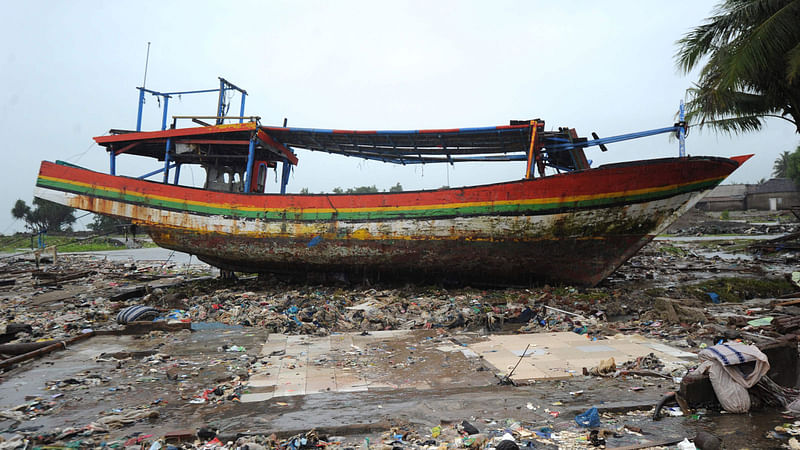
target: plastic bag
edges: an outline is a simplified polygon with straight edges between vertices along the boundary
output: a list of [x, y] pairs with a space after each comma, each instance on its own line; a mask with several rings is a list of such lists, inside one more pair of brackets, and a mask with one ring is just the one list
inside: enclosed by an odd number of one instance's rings
[[593, 407], [585, 412], [576, 416], [575, 420], [578, 425], [585, 427], [596, 427], [600, 426], [600, 422], [599, 413], [596, 407]]

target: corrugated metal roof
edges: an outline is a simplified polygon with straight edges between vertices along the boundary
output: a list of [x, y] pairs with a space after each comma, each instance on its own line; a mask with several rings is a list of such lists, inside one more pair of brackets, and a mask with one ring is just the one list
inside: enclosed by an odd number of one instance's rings
[[748, 189], [748, 185], [742, 184], [736, 184], [732, 185], [719, 185], [706, 196], [705, 200], [724, 199], [741, 199], [745, 198]]

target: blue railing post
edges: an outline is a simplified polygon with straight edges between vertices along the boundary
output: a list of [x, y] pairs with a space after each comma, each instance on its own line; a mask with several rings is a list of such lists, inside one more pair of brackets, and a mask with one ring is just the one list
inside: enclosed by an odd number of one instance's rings
[[251, 137], [249, 144], [248, 160], [247, 161], [245, 181], [245, 187], [244, 192], [249, 194], [252, 180], [255, 154], [255, 142], [256, 138], [255, 135]]
[[220, 84], [218, 104], [217, 111], [217, 115], [218, 117], [216, 121], [216, 125], [222, 124], [224, 120], [222, 118], [224, 115], [224, 107], [225, 93], [226, 83], [224, 79], [220, 78]]
[[139, 95], [139, 101], [137, 118], [136, 131], [141, 131], [141, 125], [143, 109], [145, 92], [143, 87], [141, 88], [136, 88], [140, 90]]
[[162, 120], [162, 130], [166, 130], [167, 125], [168, 109], [169, 98], [170, 98], [167, 94], [162, 97], [164, 98], [164, 102]]
[[681, 100], [679, 110], [679, 121], [681, 124], [679, 131], [679, 157], [685, 157], [685, 127], [682, 125], [685, 120], [685, 105], [683, 100]]
[[177, 163], [176, 162], [175, 168], [175, 172], [173, 184], [176, 185], [180, 184], [179, 183], [179, 180], [181, 164]]
[[110, 175], [116, 175], [115, 164], [115, 159], [116, 153], [112, 148], [109, 153], [110, 161]]
[[247, 93], [243, 92], [241, 93], [241, 97], [240, 116], [239, 123], [243, 123], [244, 118], [245, 104], [245, 100], [246, 94]]
[[163, 183], [166, 184], [168, 183], [169, 172], [170, 166], [169, 167], [170, 161], [170, 156], [169, 152], [171, 144], [171, 138], [168, 138], [166, 144], [165, 156], [164, 167], [164, 174]]

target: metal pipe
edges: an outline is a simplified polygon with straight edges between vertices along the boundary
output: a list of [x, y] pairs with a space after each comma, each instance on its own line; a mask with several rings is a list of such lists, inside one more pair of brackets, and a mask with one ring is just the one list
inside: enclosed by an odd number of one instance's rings
[[180, 163], [176, 163], [175, 166], [175, 172], [173, 184], [176, 185], [180, 184], [179, 183], [179, 180], [181, 164]]
[[[162, 172], [166, 169], [164, 168], [160, 168], [158, 169], [143, 175], [140, 176], [136, 178], [138, 179], [144, 179]], [[176, 163], [172, 163], [174, 164], [169, 168], [175, 167]]]
[[67, 346], [80, 341], [91, 337], [95, 335], [95, 331], [89, 331], [91, 332], [81, 334], [64, 341], [56, 341], [46, 347], [35, 350], [31, 352], [0, 361], [0, 368], [5, 368], [13, 365], [62, 348], [67, 348]]
[[162, 118], [162, 130], [166, 130], [168, 113], [168, 107], [169, 99], [170, 97], [165, 95], [164, 98], [164, 104]]
[[255, 145], [256, 137], [252, 136], [250, 140], [248, 153], [248, 157], [246, 169], [245, 186], [244, 192], [249, 194], [252, 180], [255, 152]]
[[115, 164], [115, 162], [116, 152], [112, 150], [112, 151], [109, 152], [110, 164], [110, 175], [116, 175]]
[[220, 90], [218, 89], [207, 89], [205, 90], [181, 91], [163, 93], [163, 95], [180, 95], [189, 94], [204, 93], [217, 92]]
[[244, 118], [245, 104], [246, 92], [242, 92], [241, 96], [240, 115], [239, 119], [239, 123], [243, 123]]
[[673, 132], [677, 131], [680, 127], [673, 126], [656, 129], [621, 135], [603, 138], [582, 142], [568, 143], [549, 145], [545, 146], [547, 150], [555, 150], [562, 149], [579, 148], [612, 143], [639, 138], [665, 133]]

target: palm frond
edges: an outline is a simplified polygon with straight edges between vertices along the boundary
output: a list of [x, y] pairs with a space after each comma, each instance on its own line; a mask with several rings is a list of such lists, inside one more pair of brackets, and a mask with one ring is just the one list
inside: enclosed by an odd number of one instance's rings
[[800, 43], [799, 43], [787, 53], [787, 75], [786, 73], [787, 81], [791, 84], [793, 84], [798, 74], [800, 74]]
[[[756, 22], [753, 28], [744, 30], [729, 43], [734, 49], [726, 62], [726, 76], [722, 82], [727, 85], [733, 85], [740, 79], [750, 77], [764, 71], [774, 70], [774, 65], [783, 63], [784, 55], [800, 41], [800, 27], [797, 23], [800, 19], [800, 0], [794, 0], [786, 2], [763, 1], [753, 2], [761, 7], [758, 16], [770, 15], [760, 22]], [[785, 3], [779, 10], [771, 11], [772, 7], [779, 6], [778, 3]]]

